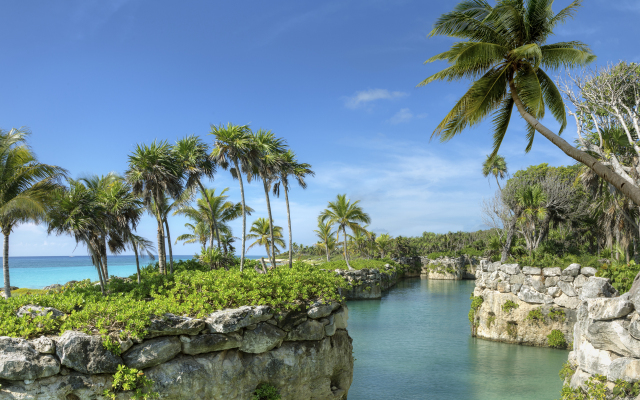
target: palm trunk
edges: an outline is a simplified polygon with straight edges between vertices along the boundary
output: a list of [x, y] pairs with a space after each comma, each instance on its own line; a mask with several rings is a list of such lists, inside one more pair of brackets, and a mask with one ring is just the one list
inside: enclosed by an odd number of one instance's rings
[[502, 190], [498, 180], [498, 178], [496, 174], [495, 178], [498, 186], [501, 192], [501, 190]]
[[289, 239], [289, 267], [292, 268], [292, 260], [293, 256], [292, 249], [292, 230], [291, 226], [290, 207], [288, 197], [288, 190], [287, 186], [284, 186], [285, 199], [286, 203], [288, 221]]
[[136, 261], [137, 275], [137, 283], [140, 284], [141, 282], [141, 273], [139, 263], [139, 258], [136, 244], [132, 244], [134, 245], [132, 246], [134, 251]]
[[501, 257], [501, 262], [506, 262], [508, 258], [511, 245], [515, 232], [517, 220], [517, 216], [514, 215], [510, 225], [509, 225]]
[[592, 170], [601, 178], [612, 185], [630, 199], [637, 205], [640, 206], [640, 188], [633, 185], [596, 159], [587, 153], [572, 146], [567, 142], [544, 126], [534, 117], [526, 111], [524, 105], [519, 97], [512, 76], [509, 83], [513, 100], [521, 115], [532, 127], [559, 148], [570, 157], [588, 167]]
[[243, 270], [244, 263], [245, 257], [246, 233], [246, 223], [245, 202], [244, 189], [243, 185], [241, 172], [238, 166], [237, 160], [234, 162], [238, 179], [239, 180], [241, 195], [242, 213], [243, 223], [242, 246], [240, 269], [241, 273]]
[[153, 211], [155, 212], [158, 225], [157, 230], [158, 253], [159, 265], [159, 274], [166, 274], [166, 261], [164, 243], [164, 230], [162, 220], [159, 209], [159, 197], [160, 199], [159, 193], [156, 193], [155, 205]]
[[326, 254], [327, 262], [330, 262], [329, 250], [328, 246], [328, 242], [329, 241], [325, 240], [325, 244]]
[[343, 240], [344, 244], [344, 256], [347, 266], [349, 270], [353, 270], [355, 269], [350, 266], [347, 254], [347, 237], [346, 230], [343, 226], [343, 230], [344, 238]]
[[271, 245], [271, 256], [270, 260], [274, 269], [276, 267], [275, 260], [275, 247], [273, 231], [273, 221], [271, 209], [270, 204], [269, 192], [267, 184], [266, 177], [263, 177], [263, 184], [265, 192], [267, 206], [269, 219], [269, 226]]
[[106, 282], [104, 278], [103, 273], [102, 258], [99, 249], [95, 249], [92, 244], [91, 241], [87, 241], [87, 246], [89, 250], [90, 250], [92, 254], [92, 258], [97, 265], [95, 265], [96, 269], [98, 273], [100, 285], [101, 287], [101, 291], [104, 296], [105, 292], [105, 286]]
[[102, 249], [101, 253], [102, 261], [102, 269], [105, 280], [108, 280], [109, 275], [108, 271], [107, 254], [107, 248], [106, 239], [103, 235], [102, 240]]
[[164, 224], [166, 228], [167, 238], [170, 262], [170, 273], [173, 274], [174, 272], [173, 262], [172, 251], [172, 247], [168, 222], [166, 218], [164, 220]]
[[4, 292], [7, 299], [11, 297], [10, 283], [9, 264], [9, 234], [3, 232], [4, 234], [3, 257], [3, 266], [4, 288]]
[[218, 249], [221, 250], [220, 238], [214, 211], [207, 192], [199, 179], [197, 181], [203, 195], [209, 207], [209, 210], [211, 214], [212, 224], [212, 233], [210, 239], [210, 247], [213, 248], [213, 235], [215, 231], [216, 238], [218, 242]]

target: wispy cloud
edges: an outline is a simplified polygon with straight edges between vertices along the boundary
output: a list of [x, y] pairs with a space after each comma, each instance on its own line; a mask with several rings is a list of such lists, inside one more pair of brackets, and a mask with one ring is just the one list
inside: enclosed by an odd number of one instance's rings
[[419, 119], [424, 118], [428, 115], [425, 113], [414, 115], [409, 108], [404, 108], [400, 110], [387, 121], [392, 124], [399, 124], [408, 122], [415, 118]]
[[371, 89], [363, 91], [358, 91], [352, 96], [344, 98], [345, 106], [352, 109], [360, 108], [377, 100], [390, 100], [408, 96], [409, 93], [397, 91], [391, 91], [384, 89]]

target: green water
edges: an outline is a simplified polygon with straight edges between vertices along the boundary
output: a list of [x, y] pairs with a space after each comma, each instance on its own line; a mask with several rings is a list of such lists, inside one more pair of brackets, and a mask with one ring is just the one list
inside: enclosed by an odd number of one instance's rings
[[349, 400], [405, 400], [409, 399], [468, 400], [551, 400], [559, 398], [561, 383], [558, 372], [569, 354], [564, 351], [499, 343], [471, 338], [468, 317], [470, 302], [469, 297], [474, 287], [474, 281], [430, 281], [415, 278], [402, 281], [380, 300], [349, 301], [349, 333], [353, 339], [355, 362], [354, 379], [348, 396]]

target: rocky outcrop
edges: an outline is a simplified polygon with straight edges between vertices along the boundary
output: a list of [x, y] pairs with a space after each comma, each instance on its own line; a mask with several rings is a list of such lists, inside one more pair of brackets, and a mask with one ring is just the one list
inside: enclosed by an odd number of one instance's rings
[[451, 280], [476, 279], [475, 272], [475, 265], [477, 264], [477, 260], [472, 257], [462, 256], [457, 258], [441, 257], [435, 260], [425, 257], [421, 257], [422, 269], [421, 275], [429, 279], [442, 280]]
[[392, 287], [396, 285], [399, 279], [398, 273], [395, 268], [387, 264], [382, 272], [377, 269], [369, 269], [365, 268], [358, 270], [350, 270], [352, 271], [337, 269], [335, 272], [346, 279], [351, 286], [341, 290], [341, 294], [347, 299], [380, 299], [383, 292], [387, 291]]
[[[22, 339], [0, 337], [0, 399], [66, 400], [75, 399], [87, 400], [100, 398], [103, 391], [111, 386], [113, 373], [120, 364], [143, 370], [148, 378], [154, 381], [152, 390], [159, 393], [162, 399], [216, 399], [243, 400], [250, 399], [259, 383], [268, 383], [277, 388], [283, 400], [346, 400], [353, 373], [353, 360], [351, 339], [346, 331], [348, 315], [346, 304], [332, 303], [315, 303], [294, 311], [278, 312], [266, 306], [243, 307], [214, 312], [201, 321], [169, 315], [152, 323], [149, 334], [137, 344], [124, 346], [122, 356], [115, 355], [105, 348], [100, 337], [69, 330], [54, 340], [44, 337], [30, 341]], [[125, 395], [117, 399], [130, 398]]]

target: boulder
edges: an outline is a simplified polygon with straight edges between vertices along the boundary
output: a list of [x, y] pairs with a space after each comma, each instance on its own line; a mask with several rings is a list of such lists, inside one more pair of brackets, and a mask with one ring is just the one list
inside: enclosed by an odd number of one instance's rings
[[552, 286], [547, 289], [547, 294], [553, 297], [557, 297], [561, 295], [562, 293], [561, 289], [557, 286]]
[[27, 340], [20, 338], [13, 338], [1, 336], [0, 339], [0, 379], [11, 380], [33, 380], [56, 375], [60, 370], [60, 365], [54, 356], [39, 353]]
[[320, 302], [315, 302], [317, 303], [312, 304], [310, 308], [307, 312], [308, 317], [313, 319], [317, 319], [325, 317], [331, 314], [332, 311], [336, 309], [339, 304], [334, 302], [324, 304]]
[[544, 276], [560, 276], [562, 272], [562, 270], [558, 267], [548, 267], [542, 269], [542, 272]]
[[633, 358], [623, 357], [613, 360], [610, 364], [606, 375], [607, 379], [614, 382], [619, 379], [632, 383], [637, 382], [640, 378], [640, 360]]
[[548, 287], [554, 286], [560, 281], [560, 277], [558, 276], [549, 276], [551, 277], [547, 277], [544, 282], [545, 287], [550, 288]]
[[568, 276], [575, 277], [579, 275], [581, 269], [581, 265], [576, 263], [572, 263], [574, 264], [571, 264], [561, 272], [563, 276]]
[[541, 293], [547, 292], [543, 282], [542, 281], [540, 276], [530, 276], [532, 277], [528, 277], [525, 281], [525, 285], [531, 286], [533, 289]]
[[629, 326], [629, 332], [632, 337], [638, 340], [640, 340], [640, 316], [636, 311], [633, 316]]
[[[610, 351], [626, 357], [640, 358], [640, 341], [635, 339], [630, 335], [628, 330], [624, 329], [624, 322], [619, 320], [612, 320], [608, 321], [595, 321], [589, 324], [583, 334], [593, 347], [597, 349]], [[580, 349], [582, 351], [582, 344]]]
[[348, 309], [346, 305], [346, 304], [340, 308], [333, 314], [335, 323], [337, 329], [347, 329], [348, 323]]
[[508, 274], [512, 275], [516, 275], [521, 273], [521, 269], [519, 265], [517, 264], [505, 264], [503, 267], [503, 271]]
[[182, 335], [195, 335], [204, 330], [206, 326], [203, 320], [177, 316], [173, 314], [168, 313], [159, 318], [153, 318], [145, 336], [145, 338], [153, 338], [161, 336]]
[[[273, 325], [265, 323], [258, 323], [255, 329], [245, 331], [242, 343], [239, 350], [246, 353], [260, 354], [270, 350], [280, 345], [287, 335], [285, 331]], [[320, 324], [319, 322], [310, 320], [308, 323], [314, 322], [312, 323]]]
[[521, 273], [517, 274], [510, 277], [510, 282], [512, 285], [515, 284], [523, 284], [525, 281], [525, 275]]
[[520, 290], [522, 286], [522, 284], [512, 284], [511, 287], [511, 291], [513, 294], [517, 294]]
[[125, 364], [130, 368], [143, 369], [152, 367], [173, 359], [177, 355], [181, 352], [182, 344], [180, 338], [173, 336], [167, 336], [146, 340], [140, 344], [135, 345], [122, 356]]
[[549, 294], [544, 294], [543, 297], [544, 304], [552, 304], [554, 303], [554, 299], [553, 296], [547, 295]]
[[266, 306], [244, 306], [236, 309], [227, 309], [215, 312], [209, 315], [205, 320], [207, 326], [211, 333], [228, 333], [236, 331], [250, 325], [265, 321], [271, 318], [273, 314], [270, 307]]
[[581, 302], [579, 298], [575, 297], [570, 297], [563, 293], [558, 297], [554, 299], [554, 303], [562, 307], [572, 309], [577, 309]]
[[44, 354], [55, 354], [55, 342], [49, 338], [43, 336], [30, 341], [30, 344], [34, 347], [37, 352]]
[[614, 297], [618, 295], [618, 292], [611, 285], [608, 279], [604, 278], [596, 277], [593, 276], [588, 279], [587, 283], [583, 285], [582, 290], [580, 297], [583, 300], [590, 298], [607, 297]]
[[[287, 334], [285, 341], [292, 341], [315, 340], [321, 340], [324, 336], [324, 325], [316, 320], [307, 320], [307, 321], [297, 326]], [[246, 332], [245, 334], [245, 341], [246, 339]]]
[[565, 282], [569, 282], [569, 283], [573, 282], [575, 278], [572, 276], [571, 276], [564, 275], [560, 277], [560, 280]]
[[582, 267], [580, 273], [583, 275], [587, 277], [590, 277], [595, 276], [595, 275], [597, 271], [595, 268], [591, 267]]
[[[51, 284], [53, 285], [46, 286], [42, 289], [45, 290], [52, 290], [57, 289], [62, 287], [62, 285], [58, 284]], [[13, 288], [12, 290], [14, 290]]]
[[594, 320], [609, 320], [624, 317], [626, 316], [634, 310], [634, 306], [630, 301], [617, 297], [615, 298], [591, 298], [587, 300], [588, 317]]
[[534, 267], [524, 266], [526, 267], [523, 267], [522, 272], [527, 275], [539, 275], [543, 272], [542, 271], [540, 268]]
[[242, 343], [243, 338], [241, 334], [237, 332], [226, 334], [220, 334], [216, 333], [212, 334], [203, 334], [191, 336], [184, 335], [180, 336], [180, 340], [182, 343], [182, 352], [191, 355], [206, 353], [231, 349], [240, 347]]
[[21, 318], [26, 315], [30, 315], [31, 317], [40, 316], [47, 316], [50, 312], [50, 318], [54, 319], [65, 315], [64, 313], [54, 308], [50, 307], [44, 307], [37, 305], [32, 305], [31, 304], [20, 307], [16, 313], [17, 317]]
[[544, 303], [544, 295], [541, 293], [535, 290], [530, 286], [526, 285], [523, 285], [520, 290], [518, 294], [519, 299], [528, 303], [536, 303], [540, 304]]
[[274, 320], [277, 322], [277, 326], [281, 329], [288, 331], [292, 329], [296, 326], [306, 321], [308, 318], [306, 311], [302, 310], [290, 310], [278, 314], [274, 316]]
[[573, 297], [577, 296], [577, 294], [572, 284], [567, 282], [561, 281], [560, 280], [557, 284], [558, 286], [562, 291], [564, 293], [568, 296]]
[[573, 284], [574, 288], [576, 289], [581, 288], [588, 282], [588, 278], [586, 276], [582, 275], [579, 275], [574, 279]]
[[113, 354], [103, 346], [101, 337], [97, 336], [91, 336], [81, 332], [73, 331], [66, 331], [63, 335], [56, 340], [56, 353], [62, 365], [86, 374], [112, 374], [116, 372], [118, 365], [123, 363], [122, 358]]
[[607, 374], [610, 365], [612, 361], [612, 354], [608, 351], [596, 349], [592, 344], [587, 341], [583, 341], [580, 345], [580, 349], [577, 353], [578, 365], [579, 363], [581, 369], [592, 374], [599, 374], [603, 375]]
[[510, 292], [510, 285], [508, 282], [504, 282], [498, 282], [497, 285], [497, 290], [502, 293], [506, 293]]

